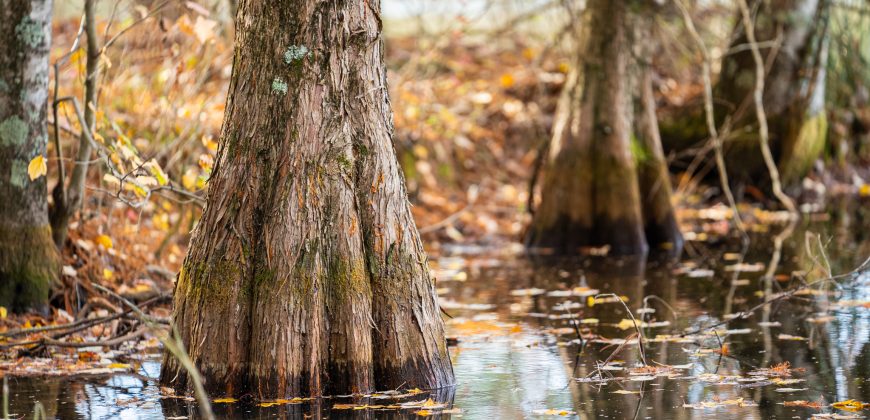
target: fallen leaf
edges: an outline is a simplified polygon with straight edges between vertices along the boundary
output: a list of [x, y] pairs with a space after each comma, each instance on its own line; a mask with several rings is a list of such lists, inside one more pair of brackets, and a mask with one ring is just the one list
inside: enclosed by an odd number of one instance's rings
[[831, 407], [841, 410], [852, 412], [857, 412], [863, 410], [867, 405], [867, 404], [851, 399], [847, 400], [833, 403]]
[[564, 416], [567, 416], [577, 414], [573, 411], [568, 410], [552, 409], [543, 409], [539, 410], [534, 410], [532, 413], [536, 415]]
[[129, 369], [131, 366], [129, 364], [119, 363], [112, 363], [107, 366], [110, 369]]
[[105, 235], [99, 235], [96, 239], [95, 241], [104, 248], [108, 250], [112, 248], [113, 246], [113, 242], [111, 238], [109, 236]]
[[805, 400], [796, 400], [794, 401], [784, 401], [783, 404], [784, 406], [797, 407], [803, 407], [817, 409], [823, 408], [821, 402], [812, 402]]

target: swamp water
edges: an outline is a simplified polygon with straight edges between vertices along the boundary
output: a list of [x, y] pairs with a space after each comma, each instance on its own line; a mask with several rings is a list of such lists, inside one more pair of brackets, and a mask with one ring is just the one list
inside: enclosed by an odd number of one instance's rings
[[[863, 418], [870, 410], [846, 411], [830, 406], [835, 402], [852, 399], [870, 403], [870, 271], [859, 271], [831, 281], [818, 281], [829, 268], [834, 275], [852, 272], [870, 256], [870, 210], [854, 203], [789, 228], [782, 224], [766, 226], [767, 232], [753, 232], [749, 246], [715, 235], [717, 221], [699, 221], [680, 263], [628, 260], [606, 262], [601, 259], [558, 261], [525, 257], [513, 251], [444, 246], [432, 262], [443, 307], [453, 318], [447, 320], [457, 387], [431, 395], [424, 393], [399, 399], [327, 399], [266, 407], [233, 403], [212, 405], [218, 418], [409, 418], [428, 414], [437, 418], [500, 419], [535, 418], [687, 419], [692, 418]], [[159, 358], [141, 364], [136, 372], [105, 377], [41, 378], [9, 378], [11, 417], [31, 416], [38, 401], [51, 419], [130, 419], [198, 418], [195, 402], [161, 397], [157, 381]], [[361, 407], [420, 401], [429, 398], [452, 409], [450, 414], [424, 408], [382, 409]], [[639, 352], [635, 323], [615, 296], [600, 296], [609, 292], [622, 297], [644, 334], [645, 366]], [[821, 254], [815, 234], [819, 235], [826, 257]], [[743, 314], [727, 324], [722, 321]]]

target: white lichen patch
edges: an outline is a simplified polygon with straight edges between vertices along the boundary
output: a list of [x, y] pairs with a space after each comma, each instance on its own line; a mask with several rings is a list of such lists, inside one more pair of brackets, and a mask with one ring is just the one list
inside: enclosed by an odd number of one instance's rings
[[0, 144], [10, 146], [19, 146], [23, 145], [28, 135], [28, 127], [26, 123], [16, 116], [12, 116], [0, 123]]
[[294, 45], [290, 45], [284, 54], [284, 59], [285, 63], [290, 64], [295, 61], [300, 60], [306, 57], [310, 52], [308, 48], [303, 45], [298, 46]]
[[28, 15], [22, 19], [22, 20], [15, 28], [15, 32], [20, 41], [21, 41], [31, 48], [35, 48], [41, 44], [45, 36], [42, 25], [32, 19]]
[[288, 91], [289, 85], [283, 79], [279, 78], [275, 78], [272, 83], [272, 92], [278, 94], [285, 95]]

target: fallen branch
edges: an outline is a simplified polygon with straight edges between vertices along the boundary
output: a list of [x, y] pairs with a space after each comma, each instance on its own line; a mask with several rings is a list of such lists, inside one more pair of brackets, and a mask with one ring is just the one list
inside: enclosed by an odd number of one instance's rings
[[140, 328], [130, 333], [112, 339], [92, 342], [82, 341], [84, 342], [73, 342], [61, 341], [47, 337], [40, 340], [40, 344], [49, 346], [60, 347], [82, 348], [87, 347], [113, 347], [138, 338], [145, 334], [149, 330], [146, 328]]

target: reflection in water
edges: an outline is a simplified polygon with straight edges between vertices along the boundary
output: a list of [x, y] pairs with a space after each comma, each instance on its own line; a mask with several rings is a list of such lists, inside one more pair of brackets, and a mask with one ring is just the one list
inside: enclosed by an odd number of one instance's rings
[[[791, 273], [806, 270], [806, 282], [824, 278], [828, 269], [817, 245], [807, 246], [807, 231], [820, 235], [833, 273], [847, 273], [870, 255], [870, 242], [866, 208], [853, 209], [847, 204], [835, 204], [828, 220], [776, 227], [769, 235], [755, 234], [747, 248], [735, 239], [691, 243], [693, 260], [679, 263], [627, 259], [608, 261], [600, 259], [568, 260], [526, 259], [511, 255], [460, 254], [443, 256], [435, 261], [443, 302], [454, 302], [447, 332], [460, 342], [450, 349], [458, 384], [431, 397], [462, 409], [464, 418], [526, 418], [540, 410], [561, 409], [577, 412], [572, 418], [807, 418], [817, 411], [807, 408], [783, 406], [783, 401], [802, 400], [831, 402], [852, 398], [870, 403], [870, 308], [859, 305], [837, 305], [841, 301], [870, 302], [870, 272], [851, 276], [848, 286], [832, 286], [815, 293], [780, 300], [718, 328], [719, 334], [687, 342], [663, 341], [655, 337], [707, 327], [801, 285], [801, 277]], [[120, 375], [108, 378], [26, 379], [10, 380], [12, 413], [31, 414], [35, 401], [41, 401], [51, 418], [137, 418], [196, 417], [195, 404], [181, 399], [161, 399], [154, 379], [159, 371], [157, 362], [147, 362], [136, 375]], [[646, 340], [646, 357], [651, 366], [690, 365], [675, 378], [660, 377], [645, 381], [579, 382], [573, 379], [599, 375], [598, 364], [608, 359], [628, 368], [641, 364], [636, 340], [619, 347], [618, 342], [634, 333], [626, 312], [620, 303], [591, 303], [577, 288], [621, 295], [638, 318], [649, 324], [641, 329]], [[224, 404], [214, 406], [220, 418], [414, 418], [413, 411], [331, 410], [333, 398], [304, 404], [276, 407]], [[709, 374], [744, 376], [748, 371], [785, 362], [805, 371], [792, 377], [805, 380], [787, 385], [718, 384]], [[700, 410], [683, 405], [743, 398], [746, 404]], [[574, 327], [582, 329], [585, 345], [579, 357], [580, 343]], [[349, 402], [376, 404], [384, 402], [360, 399]], [[573, 325], [572, 315], [588, 321]], [[626, 376], [625, 371], [613, 371], [612, 376]], [[468, 325], [477, 325], [479, 330], [467, 331]]]

